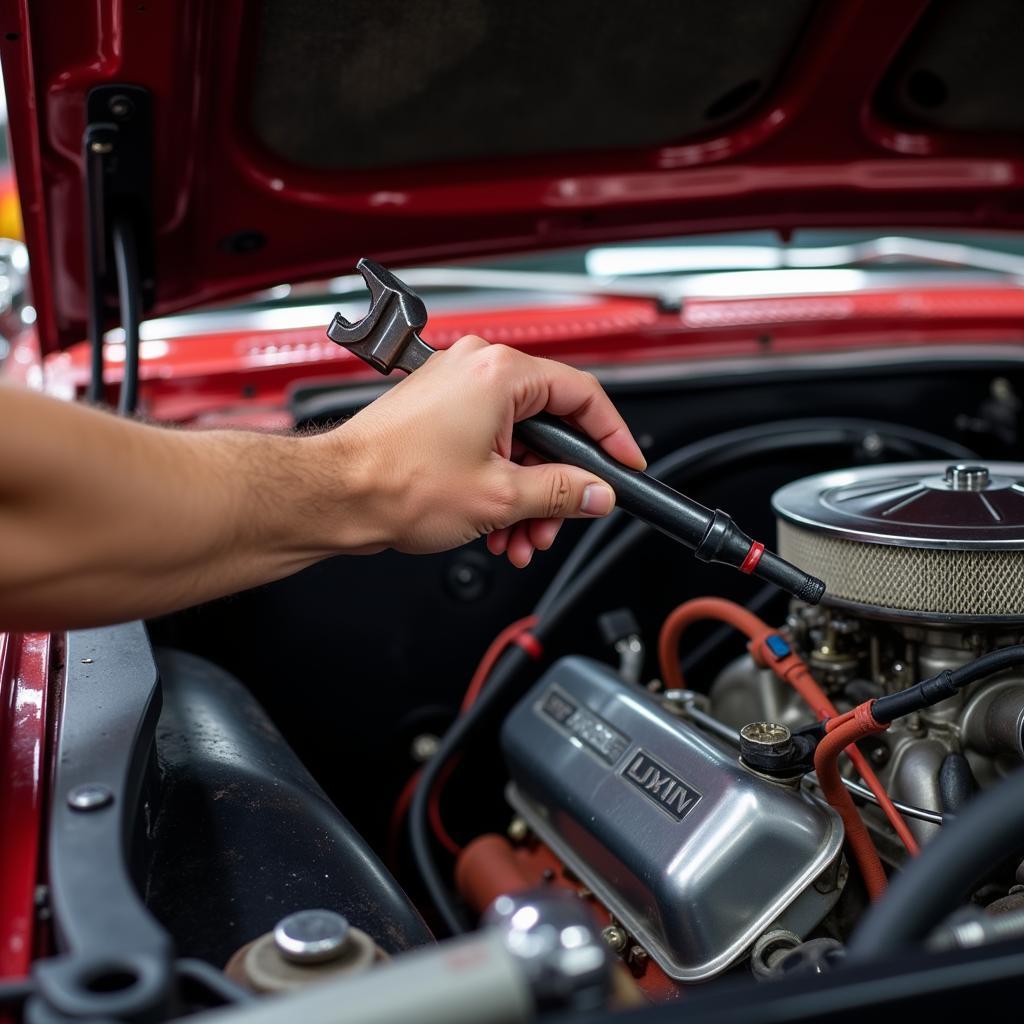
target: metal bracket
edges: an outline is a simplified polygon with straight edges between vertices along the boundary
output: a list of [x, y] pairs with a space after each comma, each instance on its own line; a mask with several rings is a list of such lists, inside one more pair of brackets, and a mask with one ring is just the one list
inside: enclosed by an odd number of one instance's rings
[[33, 970], [38, 993], [30, 1003], [30, 1019], [42, 1019], [45, 1006], [51, 1019], [110, 1020], [150, 1019], [169, 1002], [174, 982], [173, 940], [145, 907], [135, 887], [129, 862], [133, 833], [141, 809], [143, 780], [151, 754], [160, 700], [157, 672], [143, 624], [138, 623], [68, 634], [66, 675], [55, 762], [47, 866], [55, 931], [61, 955], [38, 961]]
[[[103, 401], [103, 334], [112, 316], [121, 308], [119, 291], [113, 247], [114, 226], [120, 223], [127, 225], [134, 235], [143, 311], [151, 306], [154, 294], [154, 244], [152, 194], [152, 127], [150, 91], [135, 85], [112, 84], [94, 87], [87, 96], [86, 126], [83, 139], [86, 227], [86, 261], [89, 285], [89, 331], [93, 357], [89, 397], [92, 402]], [[123, 324], [126, 332], [135, 325]]]

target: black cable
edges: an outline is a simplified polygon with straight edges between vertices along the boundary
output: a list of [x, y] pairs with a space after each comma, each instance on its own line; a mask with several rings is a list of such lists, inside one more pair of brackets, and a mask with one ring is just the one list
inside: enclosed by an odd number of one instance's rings
[[1024, 768], [1018, 770], [976, 798], [924, 848], [920, 856], [911, 859], [893, 881], [883, 899], [872, 905], [856, 930], [848, 947], [848, 962], [855, 963], [882, 958], [922, 940], [953, 911], [972, 885], [988, 871], [1019, 851], [1024, 845]]
[[100, 269], [104, 254], [95, 252], [97, 234], [93, 211], [101, 207], [103, 171], [103, 160], [101, 155], [88, 152], [87, 159], [91, 162], [86, 177], [87, 187], [93, 194], [86, 196], [86, 206], [89, 213], [86, 235], [86, 264], [88, 295], [88, 334], [90, 345], [90, 374], [87, 396], [88, 401], [95, 405], [103, 404], [105, 397], [103, 376], [104, 370], [104, 342], [105, 308]]
[[[486, 685], [471, 708], [457, 719], [442, 737], [436, 752], [424, 766], [410, 806], [409, 823], [412, 856], [430, 897], [451, 934], [462, 934], [466, 928], [460, 908], [452, 897], [434, 860], [431, 835], [428, 823], [429, 797], [443, 768], [477, 729], [505, 710], [507, 692], [521, 671], [532, 663], [523, 648], [512, 646], [499, 658]], [[551, 635], [574, 604], [635, 540], [634, 529], [646, 530], [645, 524], [636, 522], [621, 535], [613, 540], [565, 590], [549, 610], [545, 618], [531, 632], [542, 643]]]
[[946, 670], [905, 689], [879, 698], [872, 703], [872, 714], [879, 723], [889, 723], [900, 717], [922, 710], [952, 696], [970, 684], [1009, 668], [1024, 664], [1024, 645], [1014, 645], [995, 650], [953, 670]]
[[120, 318], [124, 336], [124, 353], [123, 374], [118, 403], [119, 415], [130, 416], [136, 411], [138, 398], [140, 339], [139, 331], [142, 312], [142, 300], [137, 247], [134, 226], [126, 219], [118, 219], [112, 227], [112, 242], [119, 297]]
[[[938, 454], [959, 460], [974, 458], [975, 454], [970, 449], [937, 435], [899, 424], [852, 418], [814, 418], [802, 420], [786, 420], [737, 429], [705, 438], [679, 449], [654, 463], [649, 470], [651, 475], [674, 483], [676, 475], [687, 471], [689, 479], [698, 472], [705, 473], [721, 465], [760, 455], [809, 447], [835, 447], [862, 442], [865, 436], [876, 433], [885, 440], [907, 442], [918, 449], [930, 449]], [[609, 516], [592, 524], [564, 561], [534, 610], [542, 619], [550, 603], [601, 545], [629, 517], [619, 509]], [[904, 449], [904, 454], [911, 455], [920, 453]]]

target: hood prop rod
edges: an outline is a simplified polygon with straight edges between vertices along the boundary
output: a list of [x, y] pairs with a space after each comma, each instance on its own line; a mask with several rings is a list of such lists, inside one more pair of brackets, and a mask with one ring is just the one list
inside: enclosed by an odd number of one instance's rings
[[102, 406], [107, 396], [104, 381], [104, 333], [115, 311], [124, 331], [125, 356], [117, 411], [126, 416], [134, 414], [138, 399], [140, 324], [144, 310], [151, 306], [154, 290], [152, 207], [152, 130], [150, 93], [139, 86], [112, 84], [92, 88], [87, 97], [87, 121], [83, 139], [85, 178], [85, 262], [88, 290], [88, 327], [91, 355], [87, 401]]

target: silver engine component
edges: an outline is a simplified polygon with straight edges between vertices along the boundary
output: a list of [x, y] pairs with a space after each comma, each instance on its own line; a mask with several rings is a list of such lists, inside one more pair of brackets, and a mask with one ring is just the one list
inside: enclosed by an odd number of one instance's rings
[[[826, 473], [795, 482], [777, 492], [772, 502], [778, 517], [780, 554], [821, 574], [829, 588], [821, 608], [793, 604], [787, 624], [795, 646], [840, 708], [904, 687], [991, 650], [1024, 640], [1024, 464], [957, 465], [913, 463]], [[869, 758], [893, 798], [930, 812], [956, 812], [957, 774], [962, 784], [990, 782], [1024, 757], [1024, 675], [1010, 670], [928, 710], [899, 721], [875, 740]], [[734, 728], [760, 716], [795, 726], [812, 720], [799, 698], [746, 657], [726, 668], [712, 686], [710, 712]], [[876, 809], [868, 807], [865, 815], [877, 834], [883, 854], [898, 860], [900, 850]], [[915, 819], [908, 823], [920, 842], [932, 837], [940, 826]]]
[[838, 898], [841, 883], [840, 858], [843, 830], [835, 811], [798, 788], [770, 781], [741, 766], [735, 753], [672, 715], [642, 690], [624, 684], [609, 667], [574, 656], [556, 663], [505, 721], [501, 740], [511, 777], [509, 801], [548, 846], [569, 866], [673, 979], [693, 982], [714, 976], [746, 953], [760, 936], [771, 929], [784, 929], [802, 936], [817, 924]]
[[785, 558], [813, 567], [827, 582], [830, 602], [872, 614], [946, 622], [1013, 621], [1024, 619], [1024, 464], [996, 462], [988, 466], [915, 463], [827, 473], [800, 480], [777, 491], [772, 503], [778, 517], [778, 551]]

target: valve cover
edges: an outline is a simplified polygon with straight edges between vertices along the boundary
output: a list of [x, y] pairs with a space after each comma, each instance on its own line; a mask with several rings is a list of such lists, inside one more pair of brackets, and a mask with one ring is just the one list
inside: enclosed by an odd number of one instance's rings
[[842, 823], [831, 808], [796, 787], [770, 781], [742, 767], [736, 754], [666, 711], [646, 692], [623, 683], [609, 667], [583, 658], [568, 657], [555, 664], [505, 720], [501, 741], [511, 777], [509, 800], [543, 841], [571, 868], [673, 979], [695, 982], [716, 975], [742, 956], [762, 933], [777, 926], [805, 935], [823, 916], [839, 896], [837, 864], [843, 837]]

